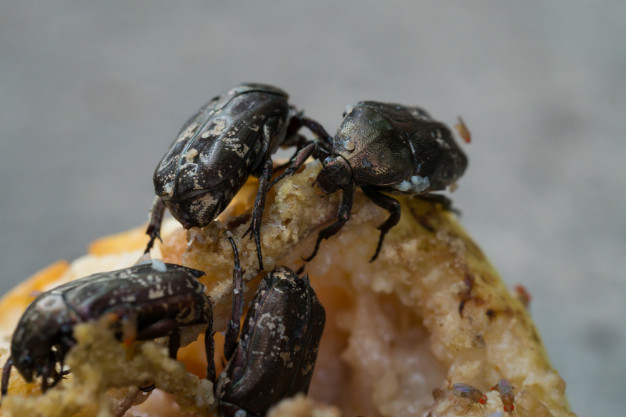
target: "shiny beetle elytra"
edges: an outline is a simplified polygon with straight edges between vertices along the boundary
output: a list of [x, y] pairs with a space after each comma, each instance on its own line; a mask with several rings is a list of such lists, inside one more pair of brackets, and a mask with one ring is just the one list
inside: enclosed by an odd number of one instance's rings
[[323, 166], [315, 181], [324, 193], [333, 193], [341, 189], [343, 193], [336, 221], [319, 232], [314, 251], [305, 261], [309, 261], [316, 255], [321, 241], [337, 233], [350, 218], [355, 184], [360, 187], [368, 199], [389, 212], [389, 216], [378, 228], [380, 235], [372, 261], [378, 257], [386, 233], [400, 220], [400, 205], [398, 201], [382, 192], [397, 192], [411, 194], [441, 202], [449, 209], [450, 201], [442, 195], [426, 193], [443, 190], [457, 181], [467, 168], [467, 157], [455, 141], [450, 130], [443, 124], [432, 119], [428, 113], [421, 108], [362, 100], [344, 114], [344, 119], [335, 136], [326, 141], [321, 139], [302, 148], [293, 160], [291, 166], [270, 183], [270, 187], [285, 176], [296, 171], [311, 154], [322, 161]]
[[151, 212], [151, 219], [147, 232], [150, 237], [146, 252], [150, 250], [159, 233], [165, 206], [185, 228], [205, 227], [224, 210], [251, 174], [260, 178], [250, 227], [246, 233], [251, 232], [256, 244], [260, 269], [264, 269], [260, 241], [260, 228], [268, 182], [272, 174], [272, 156], [280, 146], [295, 146], [300, 148], [311, 142], [297, 133], [303, 125], [320, 137], [328, 135], [318, 123], [305, 117], [288, 104], [288, 94], [274, 86], [248, 83], [237, 86], [212, 99], [184, 124], [178, 136], [155, 170], [153, 179], [157, 198]]
[[30, 304], [21, 317], [13, 334], [11, 345], [11, 355], [3, 369], [1, 393], [4, 397], [7, 392], [11, 366], [15, 366], [26, 381], [30, 382], [37, 377], [42, 377], [42, 387], [43, 391], [59, 382], [63, 374], [63, 362], [67, 353], [75, 343], [73, 332], [75, 324], [98, 319], [110, 313], [119, 318], [112, 325], [118, 339], [126, 338], [127, 329], [134, 333], [134, 338], [140, 341], [169, 335], [170, 355], [174, 358], [180, 344], [179, 328], [197, 324], [208, 324], [205, 336], [207, 355], [212, 356], [212, 311], [209, 298], [205, 293], [206, 288], [197, 280], [204, 272], [176, 265], [155, 260], [116, 271], [95, 274], [60, 286], [41, 294]]
[[233, 300], [233, 314], [226, 334], [224, 350], [227, 363], [225, 368], [218, 378], [215, 390], [219, 415], [226, 417], [265, 416], [270, 407], [282, 400], [300, 392], [306, 394], [310, 384], [325, 323], [325, 311], [312, 288], [306, 275], [300, 278], [287, 267], [278, 267], [262, 279], [243, 324], [241, 335], [237, 342], [242, 302], [242, 279], [235, 245], [231, 239], [235, 255], [235, 264]]

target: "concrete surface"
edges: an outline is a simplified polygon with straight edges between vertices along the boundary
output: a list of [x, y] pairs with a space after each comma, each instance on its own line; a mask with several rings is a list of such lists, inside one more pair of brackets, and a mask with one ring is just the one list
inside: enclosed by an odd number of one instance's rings
[[145, 220], [152, 197], [151, 172], [183, 122], [212, 95], [245, 80], [274, 83], [292, 94], [292, 101], [334, 132], [345, 105], [364, 98], [422, 105], [436, 117], [452, 125], [461, 114], [473, 133], [474, 142], [466, 148], [472, 163], [453, 199], [463, 212], [462, 221], [511, 286], [522, 282], [534, 296], [531, 307], [554, 365], [568, 383], [568, 395], [579, 416], [623, 414], [626, 367], [625, 285], [626, 127], [626, 1], [461, 1], [323, 2], [167, 2], [5, 1], [0, 6], [0, 253], [3, 271], [0, 292], [59, 258], [72, 259], [84, 253], [86, 244], [97, 237], [134, 226]]

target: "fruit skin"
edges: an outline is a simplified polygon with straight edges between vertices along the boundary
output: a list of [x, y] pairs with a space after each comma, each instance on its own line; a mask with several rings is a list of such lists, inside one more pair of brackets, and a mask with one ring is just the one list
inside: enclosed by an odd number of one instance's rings
[[[368, 201], [357, 191], [351, 218], [342, 231], [323, 245], [317, 257], [305, 267], [327, 312], [327, 331], [336, 317], [328, 297], [338, 297], [336, 305], [374, 295], [381, 299], [380, 310], [389, 309], [391, 300], [394, 307], [423, 325], [429, 354], [418, 360], [433, 362], [443, 373], [443, 379], [429, 382], [444, 393], [426, 407], [433, 417], [459, 414], [459, 399], [450, 393], [451, 382], [463, 381], [486, 390], [502, 377], [507, 378], [520, 391], [515, 392], [515, 413], [520, 416], [573, 417], [565, 393], [565, 383], [551, 366], [531, 317], [521, 302], [512, 296], [489, 261], [452, 214], [428, 202], [401, 198], [402, 216], [398, 225], [391, 230], [376, 263], [367, 262], [378, 237], [374, 227], [386, 218], [385, 212]], [[333, 221], [339, 204], [339, 195], [319, 197], [323, 194], [312, 185], [321, 167], [319, 162], [314, 162], [292, 177], [280, 182], [268, 195], [268, 208], [263, 223], [263, 247], [268, 267], [273, 268], [278, 262], [296, 270], [302, 263], [300, 256], [310, 253], [318, 229]], [[225, 329], [231, 301], [232, 251], [228, 242], [214, 239], [227, 229], [237, 236], [248, 226], [237, 216], [250, 212], [256, 189], [253, 185], [243, 189], [235, 199], [236, 211], [227, 210], [215, 223], [201, 230], [177, 231], [163, 237], [162, 254], [167, 261], [205, 270], [207, 276], [205, 281], [214, 302], [215, 329]], [[339, 410], [299, 397], [282, 401], [269, 417], [294, 416], [310, 416], [323, 410], [325, 415], [340, 416]], [[126, 266], [120, 262], [134, 263], [142, 251], [112, 257], [90, 257], [72, 263], [68, 270], [93, 268], [84, 274]], [[246, 275], [249, 296], [254, 293], [258, 268], [254, 242], [245, 239], [237, 242], [242, 254], [241, 263]], [[341, 361], [324, 353], [326, 336], [323, 340], [316, 368], [336, 367]], [[492, 409], [475, 407], [465, 415], [481, 417]], [[489, 405], [498, 406], [499, 393], [489, 392]], [[402, 400], [392, 395], [384, 405], [395, 406]], [[14, 378], [10, 393], [19, 386], [20, 378]], [[382, 373], [372, 377], [372, 382], [382, 381]], [[335, 390], [346, 390], [349, 385], [341, 383]], [[464, 301], [463, 317], [459, 313], [459, 304]], [[310, 390], [315, 391], [315, 376]], [[429, 391], [426, 403], [433, 398]], [[21, 294], [27, 298], [28, 289]], [[351, 392], [341, 391], [344, 397]]]

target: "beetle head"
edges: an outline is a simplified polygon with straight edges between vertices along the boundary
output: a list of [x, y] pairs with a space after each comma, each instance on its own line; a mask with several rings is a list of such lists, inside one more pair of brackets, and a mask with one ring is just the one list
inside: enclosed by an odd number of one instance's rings
[[224, 198], [224, 194], [227, 190], [212, 189], [214, 190], [203, 190], [199, 193], [189, 193], [192, 195], [179, 199], [163, 199], [164, 203], [174, 217], [187, 229], [194, 227], [203, 227], [209, 224], [225, 207], [230, 202], [230, 198]]
[[31, 382], [34, 377], [42, 376], [46, 379], [51, 377], [56, 379], [57, 372], [56, 363], [61, 361], [69, 348], [69, 344], [72, 339], [72, 325], [73, 319], [65, 304], [61, 295], [53, 293], [44, 293], [34, 300], [22, 316], [13, 335], [11, 345], [11, 355], [14, 365], [27, 382]]
[[336, 155], [327, 157], [323, 162], [323, 167], [316, 179], [316, 182], [323, 192], [328, 193], [332, 193], [340, 189], [345, 189], [347, 184], [353, 181], [352, 175], [352, 171], [348, 162], [341, 156]]

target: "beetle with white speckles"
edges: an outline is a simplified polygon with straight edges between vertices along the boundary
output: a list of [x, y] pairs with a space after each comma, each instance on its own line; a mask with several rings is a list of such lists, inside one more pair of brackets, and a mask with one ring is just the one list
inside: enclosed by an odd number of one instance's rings
[[322, 161], [323, 167], [315, 180], [324, 193], [333, 193], [341, 189], [343, 193], [336, 221], [319, 232], [313, 253], [305, 261], [311, 260], [317, 253], [321, 240], [329, 238], [338, 232], [349, 219], [352, 206], [355, 185], [360, 186], [367, 198], [391, 214], [378, 228], [380, 235], [372, 261], [378, 257], [385, 234], [400, 220], [400, 203], [382, 192], [397, 192], [410, 194], [440, 202], [449, 208], [451, 202], [442, 195], [432, 194], [454, 184], [463, 174], [467, 166], [467, 157], [455, 141], [450, 130], [443, 124], [435, 120], [422, 108], [370, 101], [361, 101], [345, 112], [343, 121], [334, 137], [326, 141], [319, 140], [304, 147], [294, 159], [292, 165], [269, 185], [271, 186], [285, 176], [296, 171], [310, 155]]
[[157, 199], [151, 213], [151, 220], [147, 232], [151, 238], [145, 252], [150, 250], [159, 233], [165, 206], [185, 228], [205, 227], [224, 210], [251, 174], [259, 178], [259, 185], [249, 230], [256, 243], [260, 269], [264, 269], [260, 239], [260, 229], [266, 193], [273, 168], [272, 156], [279, 147], [295, 146], [300, 148], [311, 142], [297, 133], [303, 125], [319, 137], [328, 135], [320, 124], [304, 116], [288, 103], [288, 95], [283, 91], [267, 84], [240, 84], [212, 99], [184, 124], [178, 136], [156, 168], [153, 178]]
[[204, 272], [155, 260], [124, 269], [96, 274], [64, 284], [41, 294], [30, 304], [19, 320], [11, 342], [11, 354], [3, 369], [1, 392], [3, 396], [7, 393], [10, 371], [13, 364], [28, 383], [37, 377], [42, 377], [42, 391], [59, 383], [64, 373], [63, 362], [66, 354], [76, 343], [73, 333], [76, 324], [99, 319], [110, 314], [112, 327], [118, 339], [127, 341], [152, 339], [169, 335], [170, 356], [175, 357], [180, 344], [179, 328], [194, 325], [207, 324], [205, 338], [208, 355], [212, 356], [212, 310], [209, 297], [205, 293], [206, 287], [197, 280]]
[[231, 239], [235, 255], [235, 268], [233, 290], [233, 314], [225, 337], [224, 356], [228, 361], [215, 386], [218, 412], [221, 417], [264, 417], [270, 408], [281, 400], [302, 393], [307, 394], [311, 380], [325, 323], [325, 311], [309, 282], [308, 276], [299, 277], [287, 267], [278, 267], [262, 279], [244, 321], [241, 335], [237, 341], [242, 304], [243, 286], [236, 247]]

